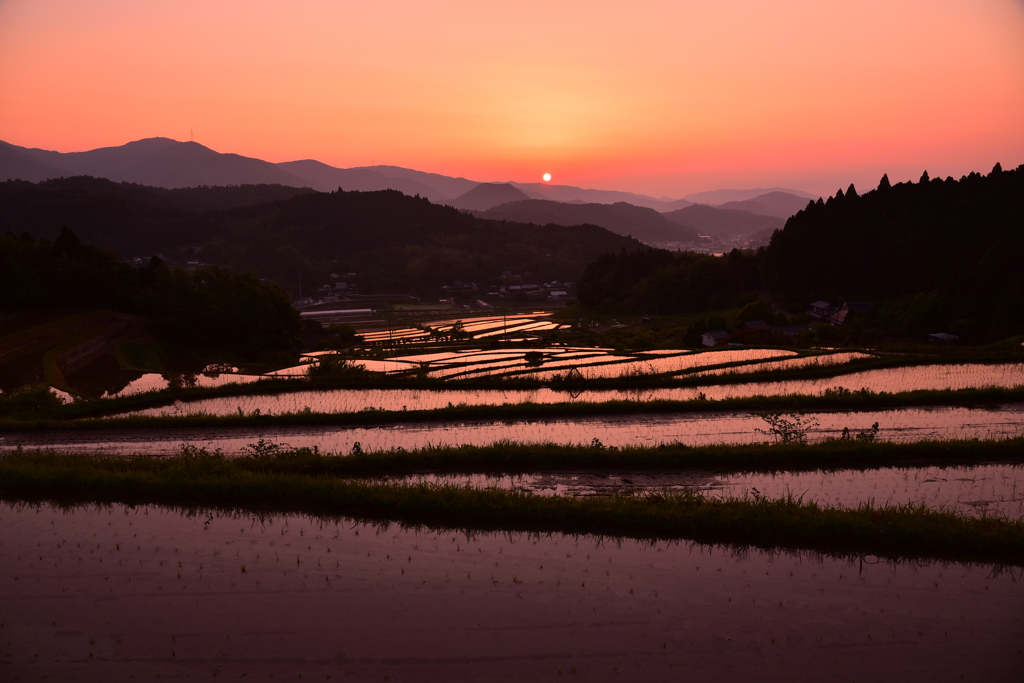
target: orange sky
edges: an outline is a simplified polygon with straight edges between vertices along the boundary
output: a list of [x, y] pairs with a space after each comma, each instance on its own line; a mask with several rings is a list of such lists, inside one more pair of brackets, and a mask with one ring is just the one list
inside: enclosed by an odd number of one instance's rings
[[157, 135], [200, 142], [214, 149], [277, 161], [313, 158], [341, 167], [386, 163], [482, 180], [538, 181], [546, 170], [559, 183], [677, 197], [706, 189], [781, 185], [828, 193], [851, 182], [869, 190], [886, 171], [894, 181], [918, 177], [923, 169], [940, 176], [1024, 164], [1024, 0], [896, 0], [829, 3], [818, 0], [620, 1], [340, 1], [0, 0], [0, 139], [19, 145], [73, 152]]

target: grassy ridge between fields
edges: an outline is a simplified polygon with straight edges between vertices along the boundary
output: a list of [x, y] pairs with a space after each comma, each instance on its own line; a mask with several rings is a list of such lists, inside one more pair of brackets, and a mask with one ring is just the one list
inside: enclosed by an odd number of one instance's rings
[[34, 456], [20, 454], [0, 457], [0, 500], [70, 504], [82, 503], [163, 504], [187, 510], [220, 510], [266, 514], [289, 512], [398, 522], [404, 525], [470, 531], [554, 532], [648, 539], [686, 539], [702, 543], [751, 546], [767, 550], [810, 550], [840, 556], [873, 555], [893, 559], [934, 559], [1024, 566], [1024, 521], [968, 517], [954, 513], [929, 511], [922, 506], [866, 506], [850, 510], [821, 507], [792, 500], [708, 500], [699, 495], [656, 492], [606, 497], [543, 497], [521, 492], [426, 484], [397, 486], [291, 471], [259, 471], [219, 457], [138, 458], [121, 460], [68, 456]]
[[1024, 388], [987, 388], [952, 390], [926, 390], [898, 393], [849, 392], [825, 393], [817, 396], [796, 394], [777, 396], [756, 396], [717, 400], [697, 399], [682, 401], [669, 400], [542, 403], [521, 403], [497, 405], [460, 405], [437, 409], [396, 411], [371, 409], [344, 413], [326, 413], [307, 411], [276, 414], [264, 413], [217, 415], [209, 414], [111, 417], [102, 419], [0, 419], [0, 432], [69, 429], [229, 428], [252, 426], [365, 426], [428, 422], [560, 419], [623, 415], [742, 411], [769, 412], [842, 411], [882, 410], [924, 406], [967, 405], [997, 405], [1024, 401]]
[[[239, 470], [271, 474], [296, 474], [353, 478], [438, 474], [512, 475], [551, 472], [664, 472], [698, 470], [717, 474], [736, 473], [768, 473], [876, 469], [890, 467], [967, 467], [996, 463], [1024, 465], [1024, 437], [1001, 440], [948, 440], [901, 443], [832, 440], [806, 446], [796, 443], [689, 446], [677, 443], [656, 446], [606, 447], [598, 443], [579, 445], [501, 441], [488, 445], [431, 446], [413, 450], [396, 449], [345, 454], [325, 454], [314, 448], [293, 448], [263, 440], [251, 445], [243, 457], [231, 457], [183, 443], [180, 451], [186, 462], [226, 463]], [[139, 455], [105, 460], [111, 464], [94, 466], [120, 468], [119, 462], [131, 462], [134, 470], [162, 471], [168, 459]], [[10, 451], [10, 457], [68, 457], [43, 450]]]

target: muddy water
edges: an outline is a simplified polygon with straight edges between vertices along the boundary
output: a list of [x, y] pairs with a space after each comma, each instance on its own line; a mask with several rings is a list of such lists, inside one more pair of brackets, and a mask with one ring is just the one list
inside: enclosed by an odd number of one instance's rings
[[648, 543], [556, 535], [438, 533], [371, 526], [350, 520], [324, 521], [293, 515], [269, 519], [202, 514], [191, 518], [159, 507], [61, 510], [1, 505], [0, 510], [0, 608], [3, 620], [0, 664], [3, 680], [180, 680], [211, 677], [322, 681], [327, 679], [444, 681], [605, 680], [679, 681], [916, 680], [1020, 681], [1024, 675], [1024, 599], [1019, 570], [1000, 571], [978, 566], [839, 560], [808, 555], [737, 552], [682, 543]]
[[972, 516], [992, 516], [1014, 519], [1024, 518], [1024, 467], [1018, 464], [993, 464], [968, 467], [927, 467], [797, 472], [770, 474], [735, 473], [719, 474], [706, 471], [640, 472], [620, 473], [564, 472], [507, 476], [461, 475], [423, 475], [387, 478], [394, 483], [440, 483], [523, 490], [543, 495], [564, 495], [575, 496], [606, 495], [641, 490], [697, 491], [710, 498], [752, 498], [759, 495], [773, 500], [790, 496], [825, 506], [855, 508], [865, 503], [884, 504], [922, 504], [933, 510], [955, 511]]
[[841, 387], [854, 391], [863, 390], [895, 392], [928, 389], [957, 389], [991, 387], [1012, 387], [1024, 385], [1024, 365], [1019, 364], [927, 366], [869, 371], [825, 379], [740, 384], [668, 389], [642, 389], [572, 393], [544, 388], [532, 390], [453, 390], [449, 391], [358, 389], [303, 391], [270, 395], [257, 395], [206, 399], [132, 412], [146, 415], [203, 413], [215, 415], [237, 414], [239, 409], [248, 414], [258, 409], [262, 413], [300, 412], [308, 408], [315, 412], [355, 412], [367, 409], [400, 410], [429, 410], [454, 405], [496, 405], [531, 402], [535, 403], [675, 400], [692, 400], [702, 394], [710, 400], [789, 394], [817, 395], [829, 388]]
[[[413, 424], [366, 428], [315, 427], [203, 429], [106, 430], [0, 433], [0, 451], [21, 447], [50, 449], [63, 452], [120, 455], [138, 453], [165, 455], [177, 453], [184, 442], [236, 455], [261, 437], [293, 448], [318, 446], [322, 452], [348, 454], [357, 442], [365, 450], [414, 449], [435, 445], [484, 445], [505, 439], [518, 442], [589, 443], [596, 438], [606, 446], [654, 445], [675, 442], [691, 445], [756, 443], [770, 438], [758, 430], [767, 428], [764, 420], [753, 414], [733, 412], [622, 416], [527, 422], [482, 422]], [[818, 423], [807, 431], [809, 442], [838, 436], [846, 426], [855, 433], [879, 422], [879, 439], [900, 442], [937, 439], [1004, 438], [1024, 435], [1024, 403], [988, 409], [945, 407], [847, 413], [809, 413], [806, 417]]]

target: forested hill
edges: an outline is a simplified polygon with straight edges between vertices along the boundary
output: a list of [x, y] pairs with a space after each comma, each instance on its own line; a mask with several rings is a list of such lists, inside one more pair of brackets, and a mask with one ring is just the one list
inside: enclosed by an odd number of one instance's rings
[[485, 285], [496, 283], [502, 272], [531, 273], [539, 280], [575, 280], [597, 256], [624, 248], [637, 249], [641, 243], [595, 226], [540, 226], [480, 219], [466, 213], [394, 191], [362, 192], [340, 192], [299, 196], [287, 201], [208, 214], [217, 226], [217, 234], [203, 246], [208, 259], [254, 269], [283, 281], [302, 272], [311, 282], [331, 272], [356, 272], [364, 288], [413, 290], [425, 287], [436, 287], [457, 280]]
[[860, 196], [853, 186], [824, 202], [820, 200], [790, 218], [783, 229], [774, 233], [765, 258], [763, 275], [766, 287], [795, 301], [850, 299], [885, 300], [904, 298], [902, 316], [910, 329], [919, 321], [937, 329], [950, 326], [991, 335], [1019, 333], [1024, 315], [1024, 271], [1020, 261], [1024, 248], [1024, 166], [1005, 172], [997, 165], [987, 177], [975, 172], [958, 180], [922, 177], [919, 182], [891, 185], [885, 176], [877, 189]]
[[330, 282], [329, 274], [356, 272], [362, 289], [429, 289], [456, 280], [493, 284], [505, 269], [520, 273], [531, 272], [540, 279], [575, 280], [598, 254], [640, 247], [638, 242], [595, 226], [535, 226], [482, 219], [394, 191], [321, 193], [269, 185], [168, 190], [85, 177], [33, 183], [10, 181], [0, 183], [0, 231], [55, 239], [62, 226], [67, 226], [83, 241], [126, 258], [161, 254], [173, 261], [196, 260], [230, 267], [237, 272], [251, 271], [295, 290], [300, 279], [306, 288]]

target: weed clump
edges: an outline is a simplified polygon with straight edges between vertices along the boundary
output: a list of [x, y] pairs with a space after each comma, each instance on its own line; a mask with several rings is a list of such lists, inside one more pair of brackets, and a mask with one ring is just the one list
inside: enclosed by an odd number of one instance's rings
[[814, 418], [791, 412], [789, 413], [766, 413], [758, 416], [767, 423], [768, 429], [756, 428], [756, 432], [770, 436], [775, 443], [806, 445], [808, 431], [818, 426], [819, 422]]
[[364, 380], [368, 378], [369, 374], [365, 367], [354, 360], [340, 355], [332, 354], [321, 356], [318, 362], [311, 364], [306, 371], [306, 378], [312, 382], [333, 382], [357, 380]]

